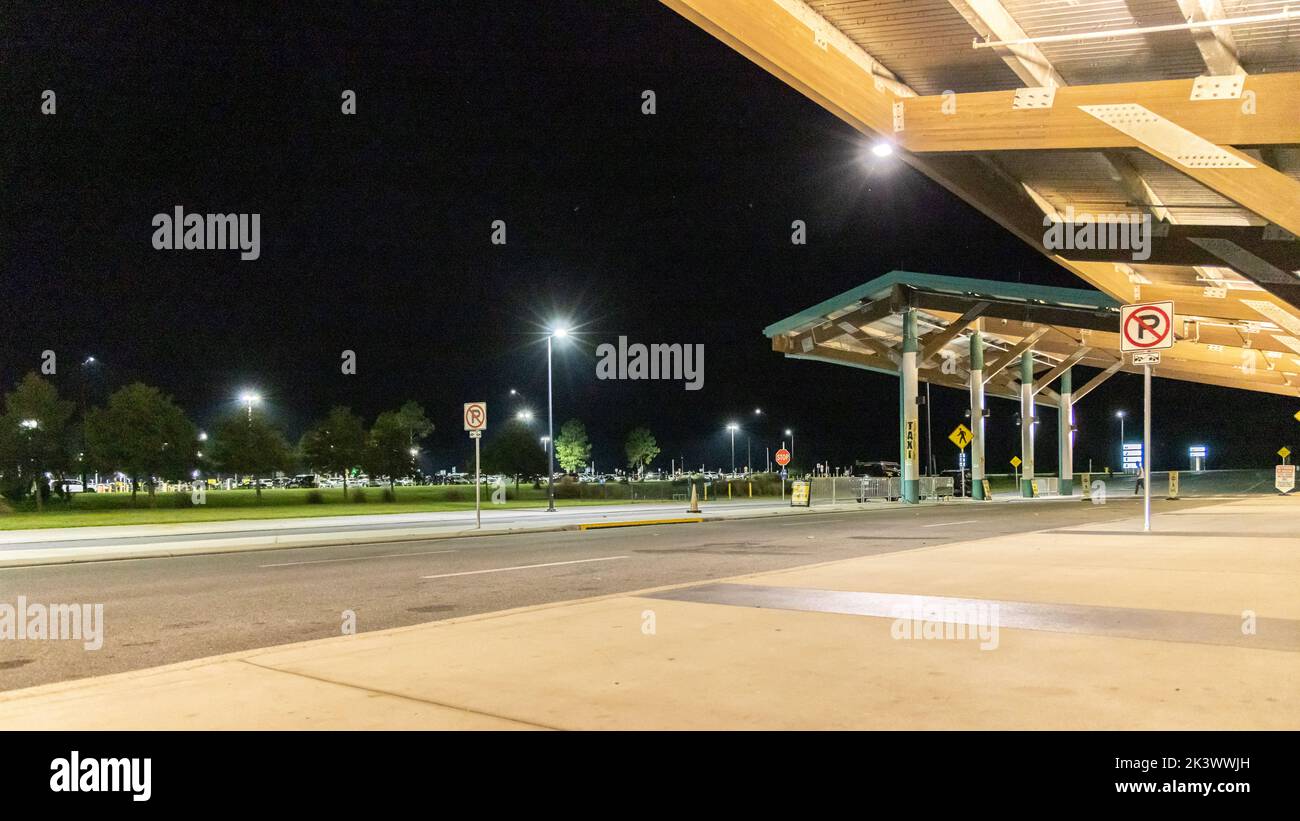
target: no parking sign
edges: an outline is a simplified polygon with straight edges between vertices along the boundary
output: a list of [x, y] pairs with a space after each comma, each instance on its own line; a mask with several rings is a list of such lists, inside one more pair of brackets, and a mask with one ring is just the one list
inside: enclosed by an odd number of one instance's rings
[[1174, 343], [1173, 325], [1174, 321], [1174, 311], [1173, 302], [1155, 302], [1151, 303], [1126, 305], [1121, 308], [1121, 351], [1126, 352], [1160, 350], [1171, 348]]

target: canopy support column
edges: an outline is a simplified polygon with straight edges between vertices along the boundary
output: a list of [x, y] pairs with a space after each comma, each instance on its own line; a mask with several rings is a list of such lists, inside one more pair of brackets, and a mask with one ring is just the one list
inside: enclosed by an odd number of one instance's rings
[[1024, 497], [1033, 497], [1034, 463], [1034, 363], [1032, 347], [1023, 352], [1020, 359], [1021, 381], [1021, 494]]
[[918, 342], [916, 309], [910, 308], [903, 313], [903, 341], [900, 367], [901, 443], [902, 500], [908, 503], [919, 503], [919, 465], [918, 358], [919, 346]]

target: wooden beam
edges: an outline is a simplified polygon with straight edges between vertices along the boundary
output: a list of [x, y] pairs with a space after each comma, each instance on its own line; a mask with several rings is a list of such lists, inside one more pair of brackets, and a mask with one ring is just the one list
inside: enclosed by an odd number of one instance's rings
[[986, 384], [1001, 371], [1032, 347], [1034, 343], [1049, 332], [1050, 327], [1045, 326], [1035, 330], [1008, 349], [991, 362], [986, 364], [984, 372], [984, 380]]
[[[1190, 32], [1202, 56], [1209, 74], [1214, 75], [1246, 74], [1240, 63], [1232, 29], [1223, 25], [1211, 28], [1195, 29]], [[1227, 16], [1220, 0], [1178, 0], [1179, 9], [1188, 22], [1199, 22], [1223, 19]]]
[[1014, 109], [1015, 90], [912, 97], [901, 101], [905, 129], [896, 135], [901, 145], [917, 153], [1062, 149], [1109, 149], [1142, 147], [1138, 139], [1110, 128], [1080, 107], [1134, 103], [1219, 145], [1300, 144], [1300, 79], [1300, 72], [1248, 76], [1244, 90], [1254, 93], [1254, 109], [1247, 108], [1239, 98], [1191, 100], [1193, 80], [1170, 80], [1076, 86], [1057, 88], [1051, 107]]
[[1084, 397], [1095, 389], [1124, 367], [1125, 363], [1123, 357], [1095, 376], [1087, 383], [1080, 388], [1072, 392], [1072, 405], [1077, 405]]
[[1033, 392], [1036, 394], [1042, 391], [1063, 374], [1090, 353], [1091, 348], [1085, 347], [1072, 353], [1054, 367], [1043, 376], [1036, 379], [1033, 385]]
[[934, 356], [975, 321], [989, 306], [988, 302], [981, 301], [973, 305], [958, 318], [950, 323], [945, 329], [926, 336], [922, 341], [922, 348], [917, 364], [922, 367]]
[[[1028, 35], [999, 0], [949, 0], [951, 4], [985, 40], [1006, 41], [1025, 39]], [[998, 48], [997, 53], [1026, 86], [1037, 87], [1058, 87], [1066, 85], [1046, 56], [1036, 44], [1028, 43]]]

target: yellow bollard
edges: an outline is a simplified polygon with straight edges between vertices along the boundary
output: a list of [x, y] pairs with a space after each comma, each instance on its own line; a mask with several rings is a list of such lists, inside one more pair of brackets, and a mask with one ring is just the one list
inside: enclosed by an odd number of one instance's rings
[[748, 492], [748, 498], [752, 498], [753, 494], [752, 489], [752, 481], [747, 482]]
[[728, 499], [731, 500], [732, 498], [732, 482], [729, 480], [727, 483]]

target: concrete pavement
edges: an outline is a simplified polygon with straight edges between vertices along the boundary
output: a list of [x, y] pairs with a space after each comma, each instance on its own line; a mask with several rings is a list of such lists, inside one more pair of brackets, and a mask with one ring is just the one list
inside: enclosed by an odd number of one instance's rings
[[[199, 660], [171, 666], [0, 694], [1, 728], [597, 728], [1300, 728], [1300, 543], [1293, 526], [1300, 499], [1267, 498], [1157, 513], [1154, 534], [1142, 534], [1137, 516], [1097, 527], [1067, 526], [718, 580], [539, 606]], [[967, 601], [1007, 609], [993, 649], [970, 637], [900, 636], [898, 615], [866, 615], [890, 594], [937, 602]], [[952, 614], [935, 619], [941, 625], [967, 624]]]
[[[576, 529], [585, 523], [614, 523], [679, 518], [687, 515], [685, 502], [560, 507], [549, 514], [544, 507], [496, 510], [487, 505], [482, 512], [482, 527], [476, 528], [474, 511], [458, 511], [192, 523], [58, 528], [0, 532], [0, 567], [179, 556], [185, 555], [446, 538]], [[703, 503], [700, 516], [706, 521], [773, 515], [805, 515], [814, 511], [773, 500], [737, 501]], [[818, 512], [856, 507], [854, 502], [817, 508]]]

